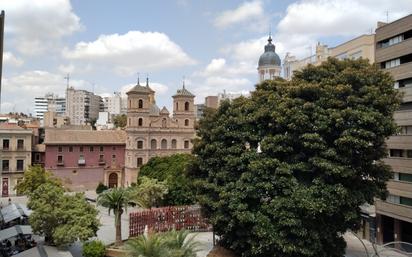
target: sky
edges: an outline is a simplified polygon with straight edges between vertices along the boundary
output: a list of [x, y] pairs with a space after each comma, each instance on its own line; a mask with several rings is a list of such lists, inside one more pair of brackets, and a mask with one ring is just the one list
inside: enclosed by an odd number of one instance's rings
[[258, 80], [256, 64], [271, 31], [277, 52], [282, 60], [287, 51], [300, 58], [310, 54], [318, 41], [333, 47], [359, 35], [374, 32], [378, 21], [392, 21], [412, 13], [412, 0], [302, 0], [298, 1], [278, 0], [251, 0], [247, 1], [227, 0], [192, 1], [188, 0], [153, 0], [149, 1], [119, 0], [0, 0], [0, 8], [6, 12], [4, 47], [1, 112], [34, 113], [34, 97], [40, 97], [50, 92], [63, 96], [66, 88], [66, 74], [70, 74], [70, 86], [91, 91], [106, 97], [117, 91], [124, 93], [135, 84], [139, 73], [141, 84], [149, 77], [150, 85], [156, 92], [156, 100], [159, 107], [172, 107], [172, 96], [184, 81], [187, 89], [196, 95], [195, 102], [202, 103], [206, 95], [215, 95], [222, 92], [244, 93], [253, 90]]

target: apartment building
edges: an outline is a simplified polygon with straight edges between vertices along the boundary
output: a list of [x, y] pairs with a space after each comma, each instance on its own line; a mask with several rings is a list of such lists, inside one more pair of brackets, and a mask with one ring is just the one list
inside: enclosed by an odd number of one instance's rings
[[48, 93], [43, 97], [35, 97], [34, 102], [35, 100], [35, 105], [34, 114], [36, 118], [40, 119], [44, 119], [44, 113], [51, 111], [56, 112], [58, 116], [59, 115], [63, 116], [65, 114], [66, 108], [66, 99], [63, 97], [59, 97], [59, 96], [52, 93]]
[[97, 120], [98, 114], [101, 109], [102, 100], [100, 96], [94, 94], [94, 93], [84, 90], [77, 90], [72, 87], [69, 87], [66, 92], [66, 115], [70, 119], [70, 124], [77, 125], [83, 125], [89, 123], [93, 120]]
[[319, 65], [329, 57], [334, 57], [341, 60], [346, 59], [356, 59], [360, 58], [367, 59], [373, 64], [375, 59], [374, 53], [375, 49], [375, 34], [364, 34], [334, 47], [330, 48], [326, 45], [320, 43], [316, 44], [315, 53], [301, 59], [298, 59], [290, 53], [287, 53], [284, 59], [283, 66], [284, 78], [288, 80], [292, 78], [294, 71], [302, 69], [309, 64], [315, 65]]
[[2, 123], [0, 126], [0, 137], [1, 147], [0, 154], [1, 170], [2, 182], [1, 187], [2, 197], [7, 197], [11, 195], [16, 195], [15, 187], [23, 177], [24, 171], [27, 167], [31, 165], [32, 137], [32, 130], [22, 128], [15, 124]]
[[387, 184], [389, 195], [385, 201], [377, 200], [375, 204], [376, 208], [377, 238], [378, 243], [384, 243], [394, 241], [403, 241], [412, 243], [412, 15], [410, 15], [388, 24], [379, 23], [376, 30], [375, 43], [376, 48], [375, 57], [376, 64], [386, 71], [391, 73], [395, 81], [394, 87], [399, 89], [404, 94], [401, 106], [394, 116], [396, 122], [401, 128], [400, 133], [391, 137], [387, 140], [387, 147], [390, 155], [384, 161], [393, 168], [393, 178]]

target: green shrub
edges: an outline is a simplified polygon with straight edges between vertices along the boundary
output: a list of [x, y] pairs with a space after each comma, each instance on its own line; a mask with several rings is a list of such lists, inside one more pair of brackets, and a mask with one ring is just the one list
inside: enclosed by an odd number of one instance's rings
[[105, 246], [101, 241], [97, 240], [94, 241], [86, 242], [83, 244], [83, 248], [82, 255], [85, 257], [104, 257], [105, 255]]
[[100, 182], [97, 187], [96, 189], [96, 193], [99, 194], [108, 189], [108, 187], [102, 183]]

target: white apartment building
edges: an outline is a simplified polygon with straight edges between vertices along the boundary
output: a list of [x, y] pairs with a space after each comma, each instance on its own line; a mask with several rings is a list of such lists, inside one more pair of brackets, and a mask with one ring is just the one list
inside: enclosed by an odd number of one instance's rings
[[104, 97], [104, 111], [107, 112], [112, 115], [126, 114], [127, 112], [127, 97], [122, 96], [120, 92], [114, 92], [113, 96], [108, 97]]
[[48, 111], [52, 111], [57, 113], [57, 115], [64, 115], [66, 110], [66, 99], [63, 97], [59, 97], [59, 96], [52, 93], [48, 93], [43, 97], [35, 97], [35, 103], [34, 116], [42, 120], [44, 119], [44, 113]]
[[100, 109], [101, 111], [101, 106], [102, 98], [94, 93], [84, 90], [79, 90], [72, 88], [74, 87], [69, 87], [66, 92], [66, 116], [69, 116], [70, 124], [75, 125], [85, 125], [93, 120], [97, 120]]

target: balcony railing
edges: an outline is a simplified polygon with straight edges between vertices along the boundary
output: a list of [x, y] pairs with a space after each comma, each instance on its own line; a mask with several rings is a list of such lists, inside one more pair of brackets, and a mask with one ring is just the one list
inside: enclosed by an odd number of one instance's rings
[[57, 162], [57, 166], [64, 166], [64, 161], [62, 160]]
[[86, 164], [85, 159], [79, 159], [78, 161], [78, 165], [85, 165]]
[[99, 165], [105, 165], [106, 164], [105, 160], [99, 160]]

